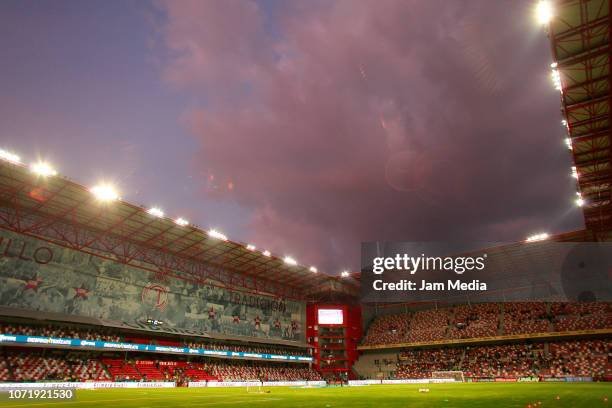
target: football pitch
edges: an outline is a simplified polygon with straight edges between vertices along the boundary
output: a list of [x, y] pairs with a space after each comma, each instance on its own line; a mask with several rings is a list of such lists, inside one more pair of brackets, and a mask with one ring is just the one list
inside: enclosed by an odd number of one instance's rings
[[[300, 388], [272, 387], [264, 389], [262, 393], [247, 392], [246, 388], [225, 388], [221, 389], [203, 388], [152, 389], [148, 390], [138, 389], [78, 390], [74, 400], [64, 401], [33, 401], [21, 400], [8, 402], [4, 400], [0, 405], [10, 407], [51, 406], [56, 407], [109, 407], [122, 408], [133, 407], [156, 408], [191, 407], [319, 407], [325, 408], [390, 407], [414, 408], [423, 407], [491, 407], [495, 408], [512, 407], [537, 407], [574, 408], [583, 407], [593, 408], [610, 406], [607, 398], [612, 395], [612, 384], [602, 383], [486, 383], [464, 383], [460, 384], [397, 385], [386, 385], [355, 387]], [[430, 393], [420, 393], [419, 388], [429, 387]]]

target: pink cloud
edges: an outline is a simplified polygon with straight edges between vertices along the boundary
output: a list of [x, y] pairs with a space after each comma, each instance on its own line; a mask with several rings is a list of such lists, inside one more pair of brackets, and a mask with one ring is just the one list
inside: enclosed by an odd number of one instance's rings
[[[514, 217], [542, 219], [565, 210], [555, 197], [567, 194], [564, 183], [552, 184], [568, 164], [568, 157], [560, 157], [556, 139], [558, 99], [545, 79], [548, 54], [545, 35], [529, 25], [529, 9], [482, 2], [470, 3], [386, 1], [284, 2], [272, 13], [255, 1], [161, 2], [166, 17], [161, 25], [168, 54], [165, 77], [169, 82], [205, 101], [188, 112], [185, 122], [201, 145], [196, 155], [200, 167], [235, 186], [227, 196], [217, 194], [214, 198], [233, 200], [252, 211], [251, 230], [245, 232], [245, 239], [263, 242], [281, 254], [289, 250], [303, 263], [315, 263], [334, 273], [342, 265], [359, 267], [359, 241], [379, 239], [400, 240], [471, 238], [483, 231], [496, 231], [499, 225], [511, 225]], [[521, 188], [532, 182], [546, 185], [546, 189]]]

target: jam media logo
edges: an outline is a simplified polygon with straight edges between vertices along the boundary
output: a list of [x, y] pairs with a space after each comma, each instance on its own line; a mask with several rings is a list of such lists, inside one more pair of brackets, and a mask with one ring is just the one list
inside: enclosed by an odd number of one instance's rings
[[168, 304], [168, 288], [159, 284], [154, 283], [150, 283], [143, 288], [141, 297], [144, 304], [150, 305], [154, 308], [164, 312]]

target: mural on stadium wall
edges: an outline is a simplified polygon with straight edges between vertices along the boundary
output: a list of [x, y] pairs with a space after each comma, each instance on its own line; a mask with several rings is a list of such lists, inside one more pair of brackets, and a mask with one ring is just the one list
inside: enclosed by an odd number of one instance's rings
[[210, 285], [202, 285], [166, 276], [162, 279], [156, 279], [155, 274], [143, 269], [114, 262], [98, 256], [59, 246], [34, 238], [2, 230], [0, 234], [0, 306], [117, 321], [135, 327], [147, 328], [146, 319], [155, 319], [163, 322], [163, 330], [206, 335], [242, 336], [283, 340], [304, 341], [305, 307], [303, 303], [234, 291]]

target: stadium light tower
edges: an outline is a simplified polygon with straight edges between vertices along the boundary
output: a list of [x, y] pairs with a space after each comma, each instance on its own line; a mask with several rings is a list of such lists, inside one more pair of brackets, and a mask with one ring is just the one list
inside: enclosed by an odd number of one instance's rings
[[109, 184], [100, 184], [91, 188], [90, 190], [98, 200], [107, 202], [112, 201], [118, 200], [119, 196], [117, 192], [113, 186]]
[[546, 0], [542, 0], [537, 3], [536, 9], [536, 17], [539, 24], [544, 25], [548, 24], [552, 19], [554, 17], [554, 13], [553, 8], [550, 2]]
[[57, 175], [57, 171], [52, 168], [48, 163], [42, 162], [38, 162], [33, 164], [32, 164], [30, 168], [32, 172], [42, 177], [54, 176]]

